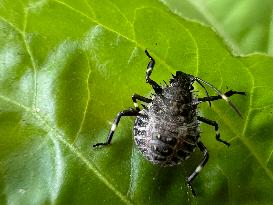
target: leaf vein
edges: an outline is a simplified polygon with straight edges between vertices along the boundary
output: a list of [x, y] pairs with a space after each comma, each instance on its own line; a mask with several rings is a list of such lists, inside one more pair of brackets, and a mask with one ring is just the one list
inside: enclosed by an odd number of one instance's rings
[[33, 68], [34, 82], [34, 91], [33, 108], [36, 108], [37, 89], [37, 70], [33, 55], [32, 54], [32, 53], [27, 42], [25, 33], [27, 22], [27, 13], [26, 11], [24, 17], [23, 22], [24, 20], [23, 26], [23, 30], [20, 29], [16, 26], [6, 19], [4, 17], [0, 16], [0, 19], [7, 24], [21, 35], [25, 46], [26, 51], [30, 58], [31, 64]]
[[[146, 47], [138, 43], [137, 41], [130, 38], [114, 30], [94, 19], [78, 10], [67, 4], [61, 1], [57, 0], [51, 0], [53, 1], [68, 8], [69, 9], [85, 17], [94, 23], [98, 24], [99, 25], [107, 30], [116, 34], [119, 36], [123, 37], [125, 39], [134, 44], [138, 47], [142, 49], [143, 51], [147, 48]], [[164, 65], [165, 65], [168, 70], [173, 71], [173, 70], [164, 60], [160, 58], [154, 53], [150, 51], [150, 54], [159, 59], [157, 60], [159, 61]], [[143, 9], [147, 7], [145, 7], [140, 8]], [[138, 10], [137, 8], [136, 10]]]
[[11, 27], [15, 30], [20, 34], [23, 35], [23, 31], [20, 30], [22, 29], [20, 29], [5, 18], [2, 16], [0, 16], [0, 19]]
[[69, 5], [68, 4], [58, 0], [51, 0], [53, 1], [63, 6], [64, 6], [69, 9], [85, 17], [91, 21], [95, 23], [112, 32], [120, 36], [121, 36], [127, 40], [131, 42], [136, 44], [137, 42], [132, 39], [131, 39], [128, 37], [116, 31], [105, 25], [104, 25], [95, 19], [87, 15], [75, 8]]
[[[120, 14], [127, 22], [130, 26], [132, 30], [134, 30], [133, 25], [133, 23], [129, 21], [129, 20], [126, 15], [123, 14], [120, 9], [116, 4], [117, 3], [112, 2], [114, 1], [109, 1], [117, 10]], [[134, 38], [135, 40], [135, 36], [133, 36]], [[135, 34], [134, 31], [133, 34]]]
[[215, 109], [215, 105], [213, 109], [213, 110], [225, 123], [236, 136], [229, 140], [229, 142], [236, 140], [234, 139], [239, 139], [245, 146], [250, 152], [254, 157], [263, 169], [264, 170], [271, 181], [272, 183], [273, 181], [273, 175], [271, 171], [263, 163], [259, 156], [256, 153], [252, 147], [250, 143], [245, 136], [244, 138], [238, 136], [235, 131], [234, 131], [232, 126], [223, 118], [221, 112], [217, 109]]
[[254, 81], [254, 77], [252, 73], [250, 72], [249, 67], [242, 66], [245, 68], [248, 68], [245, 70], [247, 70], [251, 79], [251, 85], [252, 83], [251, 87], [249, 100], [249, 104], [248, 108], [247, 115], [244, 125], [243, 129], [242, 136], [244, 136], [246, 131], [247, 126], [249, 123], [249, 118], [251, 110], [251, 108], [253, 105], [252, 106], [253, 102], [253, 94], [255, 85]]
[[84, 0], [84, 1], [88, 7], [89, 9], [92, 13], [94, 17], [95, 18], [96, 18], [96, 14], [93, 8], [88, 1], [89, 0]]
[[[252, 85], [251, 86], [250, 96], [249, 103], [246, 120], [245, 121], [242, 134], [242, 137], [237, 136], [250, 151], [256, 159], [257, 161], [264, 170], [271, 181], [272, 183], [273, 181], [273, 175], [272, 171], [268, 169], [266, 165], [264, 165], [262, 161], [258, 155], [254, 150], [251, 145], [251, 144], [248, 139], [249, 138], [245, 136], [246, 129], [250, 119], [249, 118], [252, 109], [253, 99], [253, 94], [255, 86], [254, 76], [253, 75], [249, 69], [258, 64], [259, 63], [255, 63], [254, 65], [249, 66], [245, 66], [244, 62], [241, 60], [239, 61], [243, 64], [242, 68], [244, 68], [248, 73], [250, 77]], [[233, 128], [226, 120], [221, 114], [219, 110], [216, 112], [220, 118], [224, 121], [227, 126], [231, 128], [230, 129], [236, 136], [236, 133]], [[235, 138], [231, 139], [234, 140]]]
[[221, 60], [217, 67], [218, 69], [219, 74], [220, 78], [220, 82], [221, 82], [219, 86], [219, 89], [221, 89], [223, 84], [223, 78], [222, 73], [220, 67], [225, 61], [227, 59], [228, 55], [225, 55]]
[[73, 143], [71, 144], [74, 144], [77, 140], [79, 136], [79, 135], [81, 132], [85, 121], [88, 108], [90, 100], [90, 98], [91, 94], [89, 86], [89, 82], [91, 74], [91, 68], [89, 59], [87, 54], [85, 50], [85, 55], [87, 60], [88, 66], [88, 72], [86, 81], [87, 93], [87, 97], [86, 104], [84, 109], [83, 116], [81, 121], [80, 126]]
[[130, 204], [131, 205], [132, 203], [127, 197], [120, 192], [108, 181], [106, 177], [101, 174], [95, 164], [90, 161], [85, 157], [84, 157], [80, 151], [67, 141], [64, 138], [57, 128], [50, 124], [51, 123], [40, 114], [36, 112], [33, 112], [32, 109], [20, 103], [5, 96], [1, 95], [0, 94], [0, 99], [7, 102], [24, 109], [26, 112], [30, 112], [32, 115], [43, 123], [44, 123], [48, 130], [49, 131], [50, 131], [54, 134], [53, 137], [57, 140], [59, 141], [66, 147], [82, 161], [99, 179], [112, 191], [126, 204]]
[[271, 158], [273, 154], [273, 150], [272, 150], [267, 160], [266, 161], [266, 165], [268, 165], [268, 163], [269, 163]]
[[33, 70], [33, 77], [34, 91], [33, 102], [32, 106], [35, 110], [37, 106], [37, 73], [37, 66], [34, 59], [33, 55], [28, 42], [27, 43], [26, 32], [28, 17], [28, 9], [26, 9], [24, 10], [23, 27], [23, 31], [22, 33], [23, 41], [25, 45], [26, 50], [30, 58], [31, 63]]
[[[238, 138], [248, 149], [252, 154], [260, 165], [264, 170], [271, 181], [272, 183], [273, 181], [273, 175], [271, 171], [264, 165], [262, 161], [258, 155], [254, 150], [252, 147], [250, 142], [249, 142], [247, 137], [240, 137], [238, 136], [236, 131], [234, 130], [232, 125], [225, 119], [221, 113], [216, 107], [217, 106], [213, 106], [212, 108], [214, 111], [219, 117], [229, 128], [234, 134], [235, 138], [234, 136], [231, 140], [228, 141], [232, 141]], [[242, 136], [244, 136], [243, 134]]]

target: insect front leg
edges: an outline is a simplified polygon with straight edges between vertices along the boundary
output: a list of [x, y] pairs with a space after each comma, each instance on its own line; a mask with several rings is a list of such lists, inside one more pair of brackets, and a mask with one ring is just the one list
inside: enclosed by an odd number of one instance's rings
[[94, 145], [92, 146], [95, 147], [102, 145], [109, 145], [111, 142], [113, 135], [118, 124], [121, 118], [121, 117], [126, 116], [137, 116], [139, 112], [138, 110], [135, 110], [131, 108], [130, 108], [126, 110], [124, 110], [118, 113], [115, 119], [112, 124], [111, 129], [109, 132], [108, 136], [106, 140], [107, 141], [102, 143], [98, 143]]
[[[216, 100], [223, 99], [221, 95], [216, 95], [218, 96], [209, 96], [201, 98], [198, 98], [198, 102], [214, 101]], [[245, 92], [241, 92], [230, 90], [227, 92], [223, 94], [227, 97], [229, 97], [235, 94], [243, 95], [247, 95], [246, 94]]]
[[202, 142], [198, 142], [197, 145], [200, 150], [203, 154], [204, 156], [202, 160], [199, 165], [198, 165], [193, 173], [186, 179], [188, 187], [190, 188], [194, 196], [195, 194], [195, 192], [192, 186], [192, 182], [193, 180], [198, 174], [206, 164], [209, 158], [209, 154], [207, 149]]
[[153, 102], [151, 101], [153, 100], [139, 95], [137, 94], [133, 94], [132, 99], [133, 102], [136, 110], [139, 111], [140, 111], [140, 108], [138, 106], [137, 100], [147, 103]]
[[155, 66], [155, 61], [150, 55], [147, 50], [145, 50], [145, 54], [150, 58], [150, 61], [147, 67], [146, 76], [146, 82], [150, 84], [153, 88], [156, 94], [160, 94], [162, 92], [162, 88], [154, 81], [151, 79], [150, 78], [151, 74], [153, 70], [154, 64]]
[[203, 117], [197, 116], [197, 120], [198, 120], [207, 124], [215, 127], [216, 136], [216, 140], [223, 143], [228, 146], [229, 146], [231, 145], [227, 142], [221, 139], [220, 138], [219, 126], [218, 125], [216, 121], [213, 121]]

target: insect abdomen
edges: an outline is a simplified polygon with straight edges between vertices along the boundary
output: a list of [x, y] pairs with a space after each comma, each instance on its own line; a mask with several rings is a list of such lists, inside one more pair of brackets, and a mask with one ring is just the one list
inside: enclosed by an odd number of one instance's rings
[[134, 129], [134, 137], [136, 144], [146, 159], [150, 161], [155, 164], [159, 164], [163, 166], [169, 166], [179, 164], [183, 161], [188, 158], [193, 151], [196, 146], [197, 139], [195, 136], [187, 135], [187, 127], [184, 127], [185, 130], [173, 129], [173, 126], [177, 128], [177, 126], [169, 124], [165, 124], [165, 127], [156, 125], [162, 125], [162, 123], [153, 123], [153, 119], [149, 119], [146, 111], [140, 111], [144, 113], [136, 118]]

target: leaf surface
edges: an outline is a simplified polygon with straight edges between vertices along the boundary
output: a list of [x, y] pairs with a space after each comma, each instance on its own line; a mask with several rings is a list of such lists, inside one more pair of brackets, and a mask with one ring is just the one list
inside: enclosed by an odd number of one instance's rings
[[[273, 63], [273, 58], [262, 55], [254, 55], [246, 57], [234, 57], [220, 38], [209, 28], [180, 18], [172, 13], [162, 4], [157, 1], [133, 1], [129, 4], [123, 1], [68, 1], [52, 0], [48, 1], [25, 1], [19, 2], [3, 1], [0, 10], [0, 134], [0, 172], [1, 204], [175, 204], [209, 204], [213, 201], [223, 204], [269, 204], [272, 200], [273, 177], [272, 136], [272, 74], [268, 72]], [[201, 124], [202, 140], [210, 152], [210, 160], [193, 184], [198, 195], [195, 199], [185, 185], [185, 177], [191, 173], [202, 158], [202, 154], [198, 151], [181, 166], [166, 168], [155, 166], [144, 160], [133, 143], [132, 134], [133, 118], [122, 119], [116, 132], [111, 146], [100, 149], [92, 149], [91, 145], [105, 140], [113, 119], [119, 111], [132, 106], [131, 95], [136, 93], [149, 97], [152, 88], [145, 83], [145, 75], [148, 59], [143, 52], [147, 48], [156, 61], [156, 66], [151, 77], [159, 82], [168, 81], [177, 69], [202, 78], [224, 91], [231, 89], [247, 92], [247, 96], [237, 96], [231, 97], [243, 114], [244, 118], [240, 119], [225, 102], [213, 102], [211, 109], [205, 103], [200, 108], [200, 114], [219, 123], [222, 138], [232, 143], [230, 149], [216, 141], [213, 128]], [[204, 93], [200, 91], [198, 95], [203, 97]]]

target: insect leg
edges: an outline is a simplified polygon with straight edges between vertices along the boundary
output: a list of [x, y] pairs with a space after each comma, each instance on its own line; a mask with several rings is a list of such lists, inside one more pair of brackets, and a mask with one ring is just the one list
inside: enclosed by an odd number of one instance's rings
[[133, 102], [136, 109], [137, 110], [139, 111], [140, 110], [138, 106], [137, 100], [139, 100], [143, 102], [149, 103], [153, 101], [152, 100], [148, 98], [141, 96], [137, 94], [133, 94], [132, 99]]
[[218, 125], [216, 121], [213, 121], [209, 119], [203, 117], [197, 116], [197, 120], [198, 120], [207, 124], [215, 127], [216, 136], [216, 140], [223, 143], [228, 146], [229, 146], [231, 145], [227, 142], [221, 139], [220, 138], [220, 133], [218, 127]]
[[154, 81], [151, 79], [150, 78], [151, 74], [153, 70], [154, 64], [155, 66], [155, 61], [150, 55], [147, 50], [145, 50], [145, 54], [150, 58], [150, 61], [147, 67], [146, 76], [146, 82], [150, 84], [153, 88], [156, 93], [159, 94], [162, 92], [162, 88]]
[[[201, 98], [198, 98], [198, 102], [213, 101], [217, 100], [222, 99], [222, 96], [220, 95], [216, 96], [209, 96]], [[246, 95], [245, 92], [240, 92], [231, 90], [227, 92], [224, 94], [226, 97], [229, 97], [235, 94]]]
[[109, 132], [108, 136], [106, 140], [106, 142], [102, 143], [98, 143], [92, 146], [95, 147], [102, 145], [109, 145], [111, 142], [113, 135], [118, 124], [121, 118], [121, 117], [126, 116], [137, 116], [138, 114], [140, 112], [131, 108], [128, 108], [130, 109], [124, 110], [118, 113], [115, 119], [112, 124], [111, 130]]
[[195, 195], [195, 193], [193, 189], [192, 184], [191, 184], [193, 180], [198, 174], [200, 172], [207, 162], [209, 158], [209, 154], [207, 149], [202, 142], [198, 142], [197, 145], [200, 150], [203, 154], [204, 156], [202, 160], [198, 166], [197, 166], [195, 170], [186, 180], [189, 187], [192, 191], [193, 195]]
[[221, 96], [221, 98], [225, 100], [234, 110], [239, 116], [240, 117], [242, 118], [242, 116], [239, 110], [238, 109], [228, 97], [215, 87], [209, 83], [197, 77], [195, 77], [195, 80], [200, 83], [201, 82], [205, 84], [214, 90], [217, 94]]

